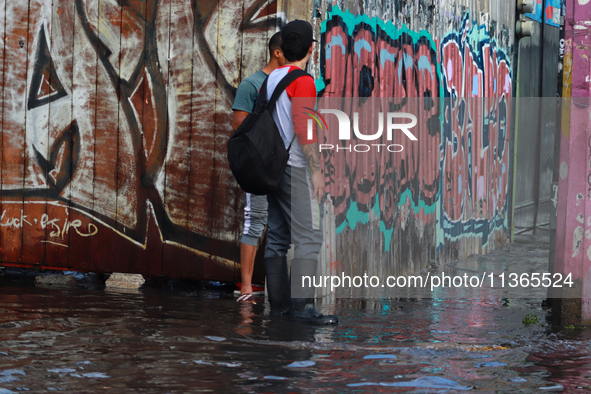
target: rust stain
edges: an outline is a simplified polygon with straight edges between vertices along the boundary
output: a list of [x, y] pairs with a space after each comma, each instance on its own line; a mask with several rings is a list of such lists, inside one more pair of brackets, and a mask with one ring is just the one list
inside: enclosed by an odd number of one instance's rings
[[567, 98], [566, 100], [563, 100], [561, 120], [561, 127], [564, 137], [568, 139], [570, 138], [570, 98], [572, 95], [573, 69], [573, 54], [572, 50], [573, 40], [568, 38], [565, 42], [565, 54], [563, 62], [563, 86], [562, 97]]

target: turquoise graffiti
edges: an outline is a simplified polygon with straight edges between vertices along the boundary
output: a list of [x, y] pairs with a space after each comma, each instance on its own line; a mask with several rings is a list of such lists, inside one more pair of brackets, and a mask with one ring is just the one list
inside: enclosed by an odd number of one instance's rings
[[[436, 105], [418, 108], [415, 101], [408, 98], [418, 98], [435, 103], [441, 95], [440, 70], [437, 60], [436, 44], [426, 31], [414, 32], [405, 27], [399, 29], [391, 23], [363, 15], [357, 16], [333, 7], [322, 27], [320, 67], [321, 76], [317, 83], [320, 98], [339, 97], [358, 98], [355, 102], [360, 112], [368, 111], [378, 97], [396, 97], [389, 103], [401, 111], [415, 112], [420, 109], [418, 141], [411, 141], [406, 138], [395, 141], [403, 152], [391, 152], [385, 149], [373, 154], [342, 152], [323, 150], [326, 181], [326, 192], [330, 194], [334, 208], [338, 233], [376, 218], [384, 235], [384, 249], [389, 252], [394, 230], [418, 220], [434, 234], [439, 187], [440, 107]], [[327, 133], [321, 142], [348, 148], [334, 133]], [[417, 226], [415, 231], [408, 231], [410, 237], [423, 239], [425, 234]], [[374, 143], [388, 143], [384, 134], [381, 140]], [[350, 143], [364, 142], [354, 138]]]
[[[351, 140], [338, 140], [338, 133], [324, 133], [318, 142], [341, 148], [322, 150], [325, 172], [325, 192], [329, 194], [334, 208], [337, 234], [375, 220], [384, 236], [384, 250], [388, 252], [395, 237], [397, 252], [412, 256], [417, 245], [441, 246], [448, 240], [454, 241], [463, 236], [479, 236], [484, 245], [496, 230], [506, 228], [509, 121], [511, 90], [511, 72], [508, 58], [491, 37], [485, 27], [472, 24], [469, 14], [465, 15], [458, 30], [448, 34], [442, 39], [435, 39], [425, 30], [417, 32], [365, 15], [355, 15], [334, 6], [322, 24], [320, 50], [320, 77], [316, 82], [319, 98], [351, 98], [357, 112], [369, 111], [376, 99], [388, 97], [394, 109], [418, 114], [417, 141], [402, 138], [395, 142], [402, 147], [395, 153], [385, 149], [371, 154], [352, 151], [351, 146], [362, 142], [354, 134]], [[334, 129], [333, 116], [326, 116], [330, 131]], [[385, 133], [377, 143], [387, 143]]]

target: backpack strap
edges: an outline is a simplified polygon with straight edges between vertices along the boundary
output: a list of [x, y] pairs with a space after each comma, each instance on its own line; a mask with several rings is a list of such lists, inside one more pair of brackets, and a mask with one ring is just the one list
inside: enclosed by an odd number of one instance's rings
[[279, 83], [276, 87], [270, 100], [266, 100], [267, 95], [267, 91], [268, 75], [263, 83], [256, 102], [255, 108], [266, 108], [272, 110], [275, 104], [279, 97], [288, 86], [297, 79], [301, 77], [309, 74], [299, 68], [288, 73]]
[[286, 76], [282, 79], [276, 87], [267, 105], [268, 109], [272, 109], [279, 97], [288, 86], [297, 79], [304, 76], [309, 75], [309, 74], [302, 70], [298, 68], [298, 69], [288, 72]]

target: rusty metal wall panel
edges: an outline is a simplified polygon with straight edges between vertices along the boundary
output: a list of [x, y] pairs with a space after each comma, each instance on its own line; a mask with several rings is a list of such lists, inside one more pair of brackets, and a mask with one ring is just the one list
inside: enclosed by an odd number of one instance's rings
[[[23, 233], [23, 227], [27, 222], [23, 216], [24, 208], [22, 190], [25, 184], [26, 175], [25, 160], [25, 119], [27, 87], [27, 73], [30, 50], [29, 23], [28, 2], [7, 2], [6, 7], [6, 16], [4, 22], [5, 38], [3, 93], [2, 166], [2, 182], [3, 191], [2, 220], [3, 224], [0, 228], [0, 235], [2, 254], [2, 259], [22, 263]], [[35, 15], [31, 16], [35, 23]]]
[[[169, 28], [159, 30], [159, 42], [166, 41], [173, 42], [174, 46], [166, 45], [166, 57], [170, 58], [168, 65], [168, 100], [172, 100], [178, 104], [175, 115], [168, 118], [171, 125], [168, 129], [170, 144], [169, 150], [174, 153], [166, 160], [165, 169], [166, 174], [163, 201], [167, 211], [170, 215], [171, 222], [183, 229], [185, 236], [179, 239], [179, 244], [186, 245], [189, 231], [189, 185], [191, 170], [191, 147], [194, 142], [191, 138], [192, 111], [193, 66], [193, 48], [194, 42], [192, 9], [185, 7], [185, 1], [171, 1], [171, 6], [169, 12], [159, 13], [157, 22], [160, 26], [159, 20]], [[160, 272], [163, 272], [165, 262], [175, 261], [178, 266], [190, 267], [195, 264], [188, 254], [179, 252], [178, 247], [171, 245], [163, 244], [163, 265]]]
[[145, 275], [232, 280], [240, 276], [236, 264], [241, 223], [242, 192], [236, 187], [225, 160], [225, 144], [231, 132], [231, 106], [238, 81], [265, 65], [267, 40], [284, 18], [276, 3], [259, 0], [227, 1], [153, 0], [123, 4], [114, 0], [55, 1], [33, 0], [26, 2], [2, 2], [1, 28], [4, 36], [2, 71], [2, 131], [0, 259], [2, 264], [109, 272], [137, 272]]
[[[51, 71], [47, 64], [38, 60], [45, 58], [48, 51], [46, 37], [49, 33], [38, 27], [43, 17], [51, 16], [51, 7], [45, 7], [41, 2], [30, 0], [29, 5], [29, 16], [28, 21], [29, 27], [26, 38], [26, 46], [35, 47], [33, 43], [37, 42], [37, 50], [33, 52], [34, 56], [28, 56], [26, 66], [26, 96], [27, 110], [37, 109], [37, 111], [29, 111], [25, 117], [24, 174], [24, 187], [34, 187], [37, 183], [35, 179], [38, 175], [47, 176], [48, 169], [36, 169], [31, 158], [26, 152], [30, 150], [32, 142], [36, 142], [37, 149], [34, 153], [48, 157], [48, 152], [45, 141], [36, 141], [36, 130], [40, 130], [42, 135], [49, 135], [49, 105], [36, 106], [37, 102], [44, 100], [45, 96], [50, 94], [43, 85], [43, 80], [51, 75]], [[32, 226], [36, 217], [39, 217], [46, 213], [45, 205], [46, 197], [43, 193], [37, 194], [35, 203], [24, 203], [22, 207], [22, 251], [21, 258], [23, 263], [33, 263], [45, 258], [45, 231], [39, 226]], [[40, 69], [40, 65], [45, 66], [41, 74], [44, 78], [40, 80], [35, 76]]]
[[[80, 232], [69, 232], [67, 238], [58, 241], [48, 236], [46, 263], [50, 266], [56, 266], [61, 261], [67, 261], [69, 268], [92, 271], [99, 265], [95, 261], [110, 261], [99, 254], [101, 252], [108, 255], [112, 245], [100, 243], [99, 224], [93, 217], [77, 210], [73, 209], [78, 201], [89, 201], [88, 205], [94, 209], [94, 181], [97, 171], [96, 158], [105, 153], [96, 151], [95, 136], [101, 132], [97, 130], [98, 79], [98, 55], [92, 46], [84, 43], [84, 21], [77, 16], [79, 6], [76, 2], [65, 0], [54, 2], [53, 16], [51, 21], [52, 31], [52, 50], [51, 57], [59, 66], [54, 69], [62, 75], [68, 96], [50, 103], [52, 110], [64, 125], [69, 120], [75, 131], [74, 138], [69, 138], [72, 142], [69, 155], [70, 169], [62, 176], [68, 180], [78, 175], [76, 182], [69, 182], [63, 190], [63, 200], [59, 201], [56, 191], [48, 200], [48, 211], [52, 211], [50, 217], [65, 220], [79, 220], [83, 223]], [[98, 1], [86, 7], [88, 14], [87, 21], [98, 27]], [[79, 196], [75, 202], [71, 196]]]

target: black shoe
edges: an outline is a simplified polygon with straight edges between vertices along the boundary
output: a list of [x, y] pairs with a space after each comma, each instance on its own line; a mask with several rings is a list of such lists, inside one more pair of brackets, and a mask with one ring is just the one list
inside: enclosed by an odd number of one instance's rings
[[338, 320], [337, 316], [331, 315], [324, 315], [317, 311], [315, 307], [315, 288], [308, 284], [304, 287], [303, 277], [312, 277], [316, 275], [318, 259], [313, 259], [293, 258], [291, 265], [292, 300], [294, 307], [291, 318], [312, 324], [320, 325], [337, 324]]
[[325, 325], [338, 324], [338, 317], [334, 315], [324, 315], [315, 309], [314, 298], [308, 298], [306, 299], [293, 299], [294, 308], [292, 312], [290, 317], [293, 319], [300, 320], [307, 323], [318, 325]]
[[286, 315], [290, 313], [292, 309], [292, 305], [290, 291], [290, 284], [286, 256], [281, 257], [265, 258], [265, 265], [267, 292], [269, 301], [271, 308], [271, 315], [275, 316]]

